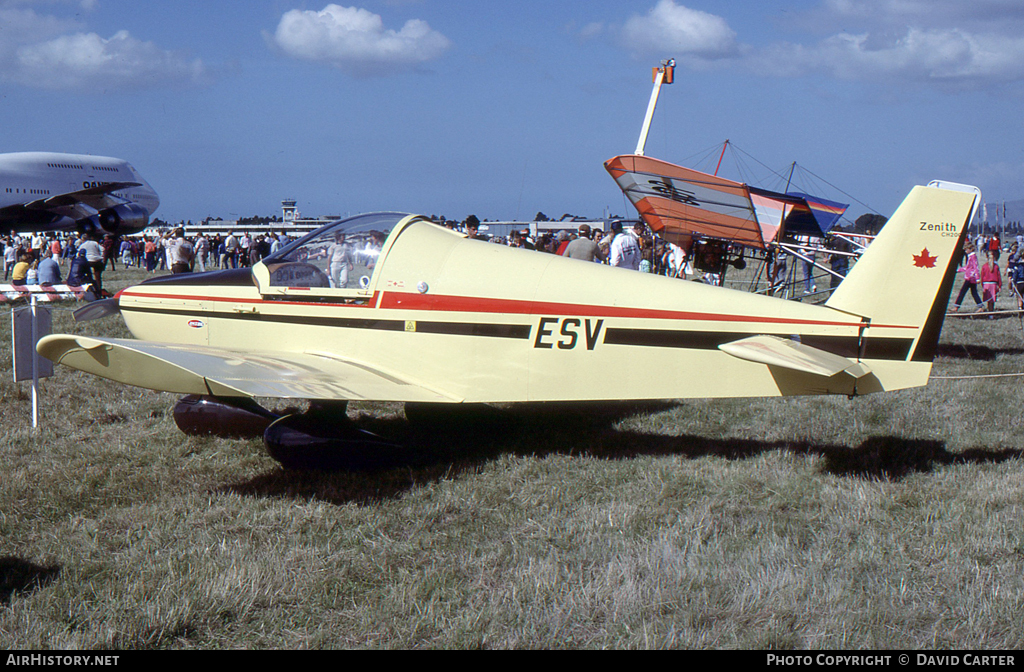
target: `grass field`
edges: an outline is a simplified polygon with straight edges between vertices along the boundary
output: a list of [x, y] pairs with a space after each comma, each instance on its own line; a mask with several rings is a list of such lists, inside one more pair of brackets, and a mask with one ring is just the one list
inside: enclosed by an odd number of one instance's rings
[[[964, 376], [1024, 373], [1024, 336], [1019, 319], [947, 319], [931, 385], [919, 390], [857, 398], [701, 401], [596, 409], [521, 409], [501, 431], [449, 430], [412, 438], [400, 405], [352, 405], [349, 412], [370, 429], [416, 441], [423, 459], [387, 472], [357, 474], [284, 472], [266, 455], [261, 442], [187, 437], [176, 431], [171, 413], [176, 397], [116, 385], [62, 368], [43, 384], [41, 429], [31, 430], [29, 384], [10, 382], [10, 309], [0, 314], [0, 403], [0, 649], [389, 647], [826, 648], [1019, 648], [1024, 646], [1024, 438], [1020, 377], [958, 378]], [[55, 330], [127, 336], [118, 318], [75, 326], [65, 305], [55, 315]], [[106, 276], [111, 287], [139, 281], [142, 273], [121, 271]]]

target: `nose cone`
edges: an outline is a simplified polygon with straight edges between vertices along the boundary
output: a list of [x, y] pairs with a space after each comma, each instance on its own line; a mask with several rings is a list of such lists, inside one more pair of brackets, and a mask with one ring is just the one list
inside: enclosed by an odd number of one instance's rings
[[130, 193], [132, 201], [144, 209], [150, 218], [160, 205], [160, 198], [148, 183], [139, 177], [138, 181], [143, 185], [133, 189]]
[[127, 164], [136, 182], [140, 183], [141, 187], [135, 187], [132, 191], [133, 201], [145, 209], [150, 217], [159, 207], [161, 202], [159, 196], [152, 187], [131, 164]]
[[151, 194], [150, 198], [152, 206], [149, 210], [151, 216], [160, 206], [160, 199], [156, 192], [147, 184], [145, 185]]
[[159, 207], [161, 202], [158, 195], [148, 182], [136, 174], [137, 180], [142, 186], [134, 188], [133, 199], [139, 206], [144, 208], [151, 217]]

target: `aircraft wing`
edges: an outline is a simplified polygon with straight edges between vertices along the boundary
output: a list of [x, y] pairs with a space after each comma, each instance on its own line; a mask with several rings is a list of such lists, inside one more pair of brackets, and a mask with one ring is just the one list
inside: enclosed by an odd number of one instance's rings
[[121, 383], [172, 393], [243, 397], [267, 397], [291, 399], [406, 401], [452, 403], [462, 401], [460, 397], [426, 385], [407, 376], [328, 353], [307, 352], [249, 351], [244, 352], [221, 348], [66, 335], [51, 335], [40, 340], [37, 348], [40, 354], [55, 362]]
[[113, 192], [123, 189], [142, 186], [139, 182], [111, 182], [73, 192], [69, 192], [27, 203], [24, 207], [29, 210], [37, 210], [58, 211], [62, 209], [73, 208], [79, 205], [84, 205], [97, 210], [101, 210], [125, 203], [127, 200], [112, 195]]
[[855, 378], [861, 378], [871, 372], [867, 366], [844, 357], [802, 344], [795, 341], [774, 336], [762, 335], [747, 338], [737, 341], [720, 345], [719, 349], [738, 358], [746, 360], [826, 377], [830, 377], [842, 372], [846, 372]]

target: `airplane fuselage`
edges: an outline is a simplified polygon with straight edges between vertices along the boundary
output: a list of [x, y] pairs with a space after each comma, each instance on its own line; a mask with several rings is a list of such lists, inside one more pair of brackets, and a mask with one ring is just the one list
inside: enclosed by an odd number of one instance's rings
[[[723, 310], [716, 298], [718, 288], [678, 280], [671, 286], [657, 277], [595, 265], [604, 277], [594, 277], [595, 282], [650, 281], [643, 289], [689, 309], [639, 307], [636, 302], [615, 304], [486, 298], [467, 294], [426, 296], [403, 290], [376, 291], [363, 303], [330, 303], [299, 296], [273, 298], [264, 296], [253, 286], [241, 286], [242, 275], [237, 286], [143, 284], [119, 294], [120, 309], [132, 333], [141, 340], [248, 351], [310, 353], [370, 364], [379, 372], [416, 372], [411, 383], [438, 391], [449, 402], [501, 402], [753, 396], [824, 393], [851, 395], [884, 389], [876, 378], [892, 363], [905, 370], [913, 342], [912, 326], [896, 324], [867, 328], [859, 318], [812, 306], [798, 315], [781, 315], [765, 303], [757, 313]], [[839, 375], [832, 380], [771, 368], [729, 356], [718, 346], [762, 334], [772, 334], [857, 359], [863, 345], [874, 374], [869, 382]], [[545, 259], [573, 274], [592, 270], [571, 259]], [[907, 386], [927, 380], [931, 362], [918, 363], [912, 380]]]
[[825, 304], [811, 305], [473, 240], [417, 217], [391, 213], [371, 213], [328, 225], [247, 269], [155, 279], [121, 291], [115, 302], [136, 340], [53, 334], [41, 340], [37, 349], [49, 359], [123, 383], [180, 394], [226, 397], [461, 403], [524, 402], [779, 396], [830, 394], [857, 395], [926, 385], [964, 238], [978, 194], [949, 189], [917, 186]]
[[[118, 207], [128, 208], [133, 217], [130, 224], [116, 233], [132, 233], [143, 228], [136, 223], [150, 217], [160, 205], [156, 192], [127, 161], [110, 157], [44, 152], [0, 153], [0, 230], [13, 231], [89, 229], [101, 220], [114, 222]], [[108, 199], [86, 200], [60, 199], [64, 195], [95, 191], [109, 184], [136, 184], [107, 192]], [[102, 223], [96, 228], [105, 228]]]
[[[291, 353], [369, 367], [378, 375], [406, 383], [373, 400], [410, 400], [410, 387], [434, 391], [438, 401], [467, 402], [646, 399], [814, 394], [859, 394], [925, 384], [931, 361], [912, 361], [920, 326], [909, 322], [872, 322], [841, 311], [470, 240], [425, 222], [412, 222], [386, 250], [362, 289], [298, 286], [273, 281], [275, 270], [261, 263], [255, 269], [189, 276], [172, 276], [129, 288], [119, 295], [119, 307], [130, 330], [139, 340], [252, 353]], [[873, 373], [859, 378], [844, 374], [824, 377], [744, 360], [726, 353], [720, 346], [763, 335], [772, 335], [867, 364]], [[322, 389], [277, 396], [324, 397]], [[363, 392], [344, 392], [340, 383], [337, 397], [368, 398]]]

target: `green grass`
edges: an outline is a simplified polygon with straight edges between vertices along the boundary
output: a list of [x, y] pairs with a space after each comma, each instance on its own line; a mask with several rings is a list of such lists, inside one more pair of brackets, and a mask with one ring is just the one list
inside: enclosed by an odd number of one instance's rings
[[[926, 389], [858, 398], [698, 401], [576, 411], [517, 408], [502, 431], [442, 431], [430, 436], [413, 436], [398, 405], [352, 405], [349, 413], [367, 428], [416, 442], [424, 460], [380, 473], [285, 473], [266, 455], [260, 441], [186, 437], [176, 430], [170, 413], [176, 397], [123, 387], [61, 368], [43, 384], [41, 429], [31, 430], [29, 384], [0, 383], [0, 649], [109, 648], [491, 647], [914, 648], [1020, 648], [1024, 643], [1024, 447], [1019, 377], [933, 381]], [[948, 319], [934, 375], [947, 376], [1024, 372], [1024, 333], [1017, 317], [992, 320]], [[74, 325], [67, 305], [55, 316], [55, 330], [126, 335], [118, 319]], [[0, 314], [0, 357], [9, 362], [9, 316]], [[108, 273], [111, 284], [138, 281], [140, 273]]]

